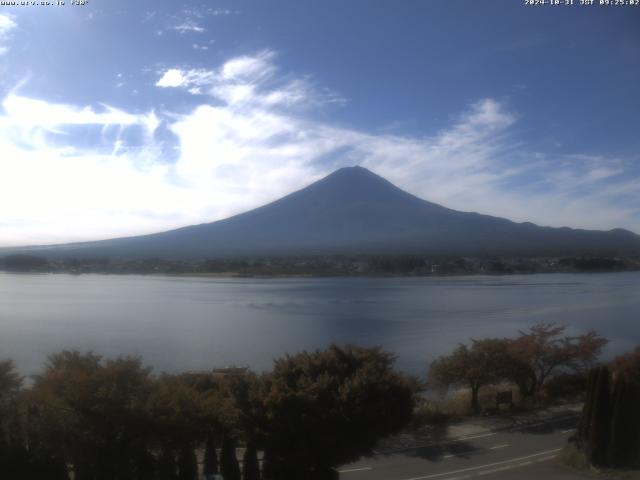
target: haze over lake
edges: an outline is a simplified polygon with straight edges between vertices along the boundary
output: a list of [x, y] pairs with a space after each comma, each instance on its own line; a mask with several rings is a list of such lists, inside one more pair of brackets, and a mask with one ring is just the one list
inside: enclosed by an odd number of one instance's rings
[[629, 350], [640, 342], [640, 272], [596, 274], [556, 274], [406, 278], [241, 278], [209, 278], [113, 275], [19, 274], [0, 273], [0, 357], [12, 357], [25, 375], [38, 372], [48, 354], [64, 349], [93, 350], [104, 355], [139, 354], [158, 372], [208, 369], [215, 366], [246, 365], [258, 371], [269, 369], [274, 357], [304, 349], [323, 348], [330, 342], [380, 345], [398, 354], [397, 367], [411, 373], [424, 375], [429, 361], [472, 337], [513, 336], [518, 330], [539, 322], [559, 322], [570, 326], [570, 333], [581, 333], [593, 328], [611, 340], [604, 354], [608, 355]]

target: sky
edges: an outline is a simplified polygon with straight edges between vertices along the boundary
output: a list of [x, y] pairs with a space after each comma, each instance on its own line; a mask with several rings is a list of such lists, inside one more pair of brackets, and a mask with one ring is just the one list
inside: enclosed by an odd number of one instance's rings
[[92, 0], [61, 4], [30, 2], [0, 5], [0, 246], [46, 244], [143, 234], [217, 220], [268, 203], [345, 166], [363, 165], [413, 194], [448, 207], [548, 225], [599, 229], [624, 228], [640, 233], [640, 5], [609, 6], [561, 5], [528, 5], [518, 0], [393, 0], [262, 0], [248, 1]]

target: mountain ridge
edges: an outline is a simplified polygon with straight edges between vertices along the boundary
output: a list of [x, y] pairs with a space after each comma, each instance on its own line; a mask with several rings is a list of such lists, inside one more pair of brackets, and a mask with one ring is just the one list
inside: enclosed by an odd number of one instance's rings
[[291, 256], [300, 255], [404, 253], [438, 255], [507, 255], [530, 256], [555, 255], [640, 255], [640, 236], [621, 228], [606, 231], [538, 226], [530, 222], [517, 223], [503, 218], [472, 212], [461, 212], [424, 200], [401, 189], [387, 180], [360, 166], [340, 168], [310, 185], [263, 206], [219, 221], [187, 226], [159, 233], [97, 241], [58, 245], [4, 249], [56, 258], [76, 256], [130, 259], [156, 257], [172, 259], [199, 258], [220, 258], [234, 256]]

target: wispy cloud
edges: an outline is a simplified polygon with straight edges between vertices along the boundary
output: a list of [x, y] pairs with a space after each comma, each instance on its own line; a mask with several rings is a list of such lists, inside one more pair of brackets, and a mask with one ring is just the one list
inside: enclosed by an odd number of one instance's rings
[[219, 69], [184, 69], [174, 68], [165, 70], [155, 85], [159, 87], [182, 88], [194, 94], [207, 94], [230, 105], [241, 105], [247, 107], [310, 107], [328, 103], [343, 104], [344, 100], [339, 96], [327, 91], [318, 91], [307, 78], [290, 78], [286, 76], [279, 77], [274, 61], [277, 55], [271, 50], [263, 50], [256, 54], [236, 57], [226, 62]]
[[[640, 176], [635, 168], [638, 159], [623, 159], [583, 154], [559, 155], [534, 151], [519, 142], [515, 131], [519, 115], [498, 99], [484, 98], [470, 104], [438, 132], [422, 137], [370, 133], [342, 127], [314, 118], [312, 107], [328, 107], [338, 99], [315, 87], [311, 79], [282, 74], [276, 66], [277, 55], [269, 50], [233, 58], [213, 69], [171, 68], [158, 73], [156, 88], [190, 91], [197, 105], [186, 113], [164, 112], [133, 113], [105, 105], [96, 107], [56, 104], [11, 93], [3, 101], [4, 113], [0, 113], [0, 219], [0, 244], [18, 244], [90, 239], [149, 232], [218, 219], [255, 207], [302, 187], [341, 166], [359, 164], [370, 168], [413, 193], [453, 208], [478, 211], [541, 224], [604, 228], [622, 226], [640, 231]], [[79, 143], [77, 138], [93, 138], [92, 142]]]
[[0, 125], [15, 127], [25, 127], [31, 129], [40, 128], [55, 130], [60, 126], [69, 125], [126, 125], [141, 124], [148, 128], [152, 135], [159, 122], [154, 112], [144, 116], [127, 113], [121, 110], [105, 105], [100, 113], [89, 107], [80, 108], [71, 105], [50, 103], [45, 101], [22, 97], [12, 93], [4, 99], [2, 105], [6, 113], [5, 117], [0, 117]]
[[199, 25], [194, 22], [189, 21], [170, 27], [174, 30], [182, 34], [189, 33], [202, 33], [207, 32], [205, 28]]
[[[201, 24], [206, 23], [207, 18], [220, 17], [231, 15], [239, 14], [239, 11], [225, 8], [215, 8], [211, 7], [205, 8], [199, 8], [195, 7], [182, 10], [175, 15], [171, 16], [171, 23], [167, 30], [172, 30], [181, 34], [196, 33], [204, 33], [208, 30]], [[146, 14], [143, 21], [147, 22], [155, 16], [155, 11], [150, 14]]]
[[0, 42], [6, 43], [0, 47], [0, 56], [5, 55], [9, 51], [9, 47], [5, 44], [10, 41], [10, 32], [15, 29], [17, 25], [13, 19], [9, 16], [0, 14]]
[[177, 17], [203, 19], [209, 17], [220, 17], [240, 14], [241, 12], [237, 10], [227, 8], [213, 7], [192, 7], [183, 9]]
[[161, 78], [157, 81], [155, 85], [162, 88], [176, 88], [180, 87], [191, 88], [210, 85], [215, 76], [215, 73], [211, 71], [203, 69], [192, 69], [187, 71], [179, 69], [167, 69], [164, 73]]
[[236, 10], [221, 8], [210, 8], [205, 12], [209, 15], [216, 16], [224, 16], [238, 14], [242, 13], [238, 10]]
[[1, 15], [0, 13], [0, 35], [5, 34], [15, 28], [16, 28], [17, 24], [14, 22], [12, 18], [6, 15]]

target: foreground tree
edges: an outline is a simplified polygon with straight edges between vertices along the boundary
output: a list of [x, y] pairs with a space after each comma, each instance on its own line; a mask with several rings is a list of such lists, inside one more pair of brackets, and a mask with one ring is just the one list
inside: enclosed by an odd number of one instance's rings
[[204, 456], [203, 467], [203, 473], [206, 479], [208, 479], [219, 472], [218, 464], [218, 460], [214, 437], [214, 436], [210, 431], [206, 436]]
[[177, 472], [178, 469], [175, 455], [172, 449], [166, 446], [163, 446], [160, 451], [157, 463], [157, 476], [158, 480], [177, 480], [178, 477]]
[[19, 436], [19, 419], [18, 406], [16, 401], [19, 394], [22, 383], [22, 379], [15, 370], [15, 366], [12, 360], [0, 361], [0, 476], [5, 475], [18, 475], [22, 473], [19, 471], [20, 463], [24, 461], [27, 453]]
[[268, 447], [265, 460], [265, 478], [277, 478], [281, 480], [297, 480], [335, 478], [332, 468], [369, 453], [379, 439], [400, 429], [410, 421], [414, 403], [415, 381], [392, 370], [394, 356], [378, 348], [342, 347], [333, 345], [324, 351], [307, 352], [275, 360], [273, 373], [264, 380], [264, 408], [267, 420], [263, 430], [262, 443]]
[[[594, 465], [601, 467], [623, 468], [640, 466], [640, 412], [637, 407], [640, 403], [640, 376], [635, 369], [625, 370], [633, 360], [635, 351], [614, 361], [611, 367], [601, 366], [591, 371], [589, 378], [589, 386], [582, 416], [575, 440], [576, 444], [585, 454], [588, 460]], [[636, 371], [636, 375], [628, 373]]]
[[243, 457], [243, 480], [260, 480], [260, 471], [256, 448], [253, 442], [247, 443]]
[[524, 331], [520, 331], [520, 336], [509, 343], [509, 361], [505, 364], [506, 370], [502, 369], [506, 377], [518, 385], [520, 393], [523, 398], [532, 396], [539, 391], [547, 379], [561, 371], [585, 372], [593, 367], [604, 346], [608, 341], [594, 331], [590, 331], [585, 334], [571, 337], [564, 334], [566, 327], [552, 323], [542, 323], [533, 326]]
[[195, 453], [194, 447], [187, 442], [185, 442], [181, 447], [178, 456], [178, 473], [179, 471], [178, 480], [193, 480], [198, 478], [198, 474], [197, 459]]
[[469, 388], [471, 394], [470, 401], [470, 408], [476, 414], [480, 412], [479, 398], [478, 400], [480, 387], [502, 380], [506, 368], [510, 360], [508, 354], [508, 341], [504, 339], [484, 339], [482, 340], [472, 340], [470, 346], [460, 344], [452, 354], [440, 357], [431, 364], [429, 372], [429, 379], [434, 384], [447, 387], [456, 386]]
[[614, 368], [622, 374], [628, 381], [636, 383], [640, 383], [640, 345], [631, 352], [619, 356], [614, 359], [613, 364]]
[[23, 379], [19, 375], [12, 360], [0, 361], [0, 454], [3, 448], [7, 448], [13, 433], [12, 428], [18, 420], [17, 404], [16, 401], [21, 389]]
[[441, 357], [432, 363], [429, 374], [432, 383], [448, 387], [453, 386], [470, 388], [471, 396], [471, 410], [477, 414], [480, 408], [478, 400], [479, 391], [482, 386], [506, 380], [515, 383], [520, 391], [521, 398], [530, 397], [539, 392], [547, 380], [559, 374], [583, 376], [594, 365], [607, 340], [593, 331], [577, 336], [564, 335], [566, 327], [550, 323], [537, 324], [524, 331], [515, 339], [492, 339], [472, 340], [469, 346], [461, 344], [449, 355]]
[[222, 445], [220, 463], [221, 474], [225, 480], [240, 480], [241, 476], [238, 461], [236, 455], [236, 444], [232, 437], [227, 434], [225, 434], [222, 441]]
[[[197, 389], [197, 382], [193, 382], [189, 375], [170, 375], [164, 374], [155, 382], [154, 387], [147, 400], [146, 409], [152, 420], [152, 436], [150, 448], [161, 452], [159, 469], [162, 478], [193, 479], [197, 474], [197, 463], [195, 455], [196, 446], [208, 443], [211, 425], [215, 422], [209, 414], [208, 401], [215, 403], [205, 389]], [[205, 459], [205, 470], [212, 468], [211, 450], [209, 450]]]
[[124, 357], [104, 362], [95, 354], [64, 351], [50, 357], [43, 375], [36, 380], [33, 391], [34, 424], [39, 440], [47, 445], [56, 446], [59, 454], [72, 463], [76, 479], [116, 480], [134, 478], [134, 471], [147, 471], [139, 462], [144, 460], [148, 451], [148, 437], [152, 431], [150, 419], [146, 411], [146, 402], [151, 389], [150, 370], [142, 366], [141, 360], [136, 357]]
[[3, 404], [7, 399], [14, 398], [18, 393], [22, 385], [22, 377], [17, 373], [13, 360], [7, 359], [0, 362], [0, 404]]

